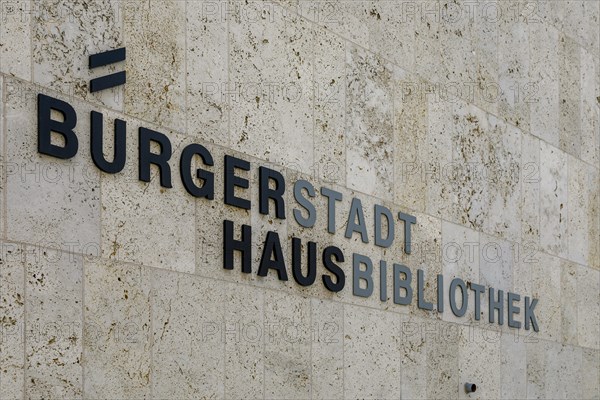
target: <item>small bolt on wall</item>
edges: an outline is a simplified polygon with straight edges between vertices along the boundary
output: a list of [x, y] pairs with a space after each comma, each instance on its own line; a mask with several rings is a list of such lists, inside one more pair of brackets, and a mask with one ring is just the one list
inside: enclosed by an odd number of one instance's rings
[[475, 392], [477, 388], [476, 384], [472, 383], [465, 383], [465, 385], [464, 385], [466, 393], [470, 393]]

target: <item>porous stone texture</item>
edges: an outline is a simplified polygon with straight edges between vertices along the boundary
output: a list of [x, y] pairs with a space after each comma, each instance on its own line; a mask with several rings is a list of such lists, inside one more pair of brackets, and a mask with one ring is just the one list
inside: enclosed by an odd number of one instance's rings
[[[84, 398], [109, 399], [283, 398], [509, 399], [534, 398], [600, 399], [600, 3], [596, 1], [523, 1], [201, 0], [0, 1], [0, 399]], [[523, 296], [536, 297], [539, 332], [509, 327], [505, 310], [504, 325], [488, 322], [489, 297], [482, 296], [477, 319], [471, 290], [465, 317], [452, 314], [447, 293], [453, 278], [513, 293], [521, 294], [520, 322], [524, 313]], [[41, 93], [70, 103], [77, 113], [78, 154], [68, 160], [38, 152], [37, 96]], [[159, 169], [153, 166], [149, 183], [138, 180], [140, 126], [165, 134], [172, 144], [171, 189], [160, 185]], [[113, 160], [113, 120], [126, 120], [126, 164], [118, 174], [101, 173], [90, 156], [90, 111], [103, 113], [105, 158]], [[209, 149], [215, 165], [207, 166], [196, 156], [191, 165], [214, 173], [214, 200], [188, 194], [178, 172], [181, 150], [194, 142]], [[374, 245], [374, 205], [414, 215], [411, 255], [405, 253], [403, 223], [395, 218], [395, 240], [390, 248]], [[241, 225], [252, 226], [252, 273], [241, 273], [240, 254], [235, 253], [233, 270], [223, 268], [223, 220], [233, 221], [237, 240]], [[259, 212], [259, 170], [260, 166], [279, 171], [285, 179], [286, 218]], [[236, 175], [249, 181], [249, 190], [236, 189], [236, 194], [251, 201], [250, 211], [224, 204], [225, 155], [249, 161], [250, 171], [236, 170]], [[313, 286], [300, 286], [292, 275], [292, 237], [301, 238], [303, 272], [310, 240], [317, 243], [317, 276]], [[337, 294], [323, 287], [321, 253], [329, 245], [344, 251], [345, 288]], [[272, 269], [266, 277], [256, 275], [269, 231], [278, 233], [289, 280], [281, 281]], [[299, 225], [292, 210], [307, 215], [294, 196], [294, 182], [303, 179], [315, 186], [316, 223], [310, 228]], [[373, 294], [368, 298], [353, 295], [353, 252], [373, 260]], [[408, 265], [413, 274], [414, 301], [408, 306], [393, 303], [393, 263]], [[367, 244], [358, 232], [344, 237], [352, 198], [361, 200], [367, 229]], [[87, 56], [125, 46], [127, 61], [89, 70]], [[126, 85], [90, 94], [89, 80], [121, 70], [128, 72]], [[334, 234], [327, 232], [328, 202], [318, 191], [324, 186], [339, 192]], [[417, 307], [417, 268], [425, 272], [423, 294], [434, 310]], [[437, 312], [437, 274], [444, 275], [444, 312]], [[387, 261], [387, 280], [382, 288], [380, 259]], [[476, 393], [465, 393], [464, 382], [476, 383]]]

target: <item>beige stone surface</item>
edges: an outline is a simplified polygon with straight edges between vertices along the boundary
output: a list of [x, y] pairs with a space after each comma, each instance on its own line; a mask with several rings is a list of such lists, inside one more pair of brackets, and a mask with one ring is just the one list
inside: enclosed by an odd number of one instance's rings
[[[502, 338], [500, 332], [493, 330], [486, 330], [470, 327], [466, 327], [462, 329], [459, 345], [459, 384], [465, 382], [477, 382], [477, 389], [473, 396], [481, 399], [490, 398], [499, 398], [500, 396], [502, 374], [490, 374], [489, 371], [497, 371], [501, 370]], [[459, 391], [459, 398], [471, 398], [472, 396], [467, 394], [463, 391]]]
[[527, 346], [525, 338], [516, 336], [510, 333], [508, 334], [503, 334], [500, 339], [500, 379], [499, 398], [506, 399], [512, 399], [522, 397], [527, 393], [527, 378], [528, 374], [527, 367]]
[[85, 379], [84, 395], [94, 398], [149, 398], [151, 391], [151, 348], [150, 291], [151, 283], [145, 270], [141, 267], [135, 267], [117, 262], [98, 259], [84, 260], [85, 310], [84, 308], [85, 334], [83, 362]]
[[312, 344], [311, 348], [312, 358], [311, 394], [313, 398], [321, 398], [340, 399], [344, 398], [344, 314], [343, 305], [332, 301], [317, 299], [311, 299], [311, 335]]
[[27, 383], [25, 387], [25, 398], [80, 398], [83, 394], [83, 368], [82, 363], [83, 341], [83, 256], [39, 247], [26, 247], [25, 304], [26, 313], [25, 318], [25, 375]]
[[[582, 385], [584, 385], [581, 374], [582, 360], [582, 349], [554, 342], [539, 341], [535, 342], [527, 343], [527, 355], [528, 359], [527, 366], [528, 373], [527, 396], [531, 398], [582, 398]], [[555, 379], [547, 379], [552, 375]]]
[[0, 242], [2, 252], [0, 258], [0, 311], [1, 315], [0, 324], [2, 331], [2, 340], [0, 344], [0, 369], [2, 378], [0, 382], [0, 389], [6, 398], [20, 398], [24, 397], [25, 333], [25, 253], [22, 245], [8, 242]]
[[344, 398], [353, 398], [361, 396], [366, 398], [399, 397], [401, 392], [400, 335], [401, 323], [400, 316], [392, 313], [371, 310], [367, 308], [358, 307], [354, 308], [344, 308]]
[[224, 390], [224, 342], [221, 335], [225, 311], [222, 305], [225, 294], [222, 286], [210, 281], [184, 274], [174, 274], [162, 269], [148, 269], [148, 275], [151, 283], [152, 331], [152, 396], [159, 398], [173, 397], [178, 398], [192, 398], [200, 396], [223, 398]]
[[[394, 202], [414, 210], [424, 212], [427, 204], [427, 184], [430, 178], [427, 174], [430, 168], [429, 160], [427, 156], [428, 146], [428, 104], [427, 97], [423, 95], [422, 90], [426, 83], [413, 74], [406, 71], [397, 69], [394, 76], [394, 147], [395, 151], [393, 155], [394, 159]], [[408, 151], [402, 149], [413, 149]]]
[[426, 398], [431, 399], [445, 399], [449, 398], [458, 399], [460, 392], [460, 380], [459, 362], [460, 330], [458, 326], [449, 327], [444, 329], [441, 325], [437, 325], [430, 326], [424, 325], [420, 333], [426, 338], [427, 366], [425, 374], [427, 383]]
[[545, 338], [552, 340], [557, 341], [562, 337], [561, 298], [561, 277], [562, 271], [561, 260], [557, 257], [552, 256], [544, 253], [537, 253], [533, 261], [527, 264], [530, 271], [530, 288], [532, 297], [540, 300], [536, 309], [536, 315], [540, 330], [536, 337]]
[[266, 338], [265, 323], [265, 301], [264, 291], [246, 285], [229, 284], [225, 286], [225, 299], [227, 303], [225, 313], [223, 325], [218, 327], [225, 346], [225, 379], [224, 398], [241, 398], [248, 397], [257, 398], [264, 397], [264, 389], [265, 363], [264, 359]]
[[596, 397], [600, 391], [600, 375], [598, 370], [596, 367], [600, 355], [600, 351], [583, 348], [582, 351], [582, 358], [581, 369], [582, 375], [581, 379], [582, 387], [582, 398], [591, 399]]
[[3, 4], [2, 13], [2, 25], [0, 25], [0, 72], [26, 80], [31, 80], [32, 76], [32, 52], [31, 45], [32, 41], [31, 16], [27, 11], [32, 9], [33, 2], [29, 1], [14, 3], [7, 3]]
[[540, 169], [541, 165], [540, 159], [541, 155], [540, 148], [540, 140], [530, 135], [524, 135], [522, 141], [522, 162], [520, 167], [521, 193], [522, 214], [521, 215], [521, 237], [520, 241], [523, 246], [534, 246], [536, 250], [540, 247], [540, 237], [541, 233], [540, 220], [540, 191], [541, 173]]
[[[42, 86], [51, 88], [69, 96], [88, 99], [114, 109], [123, 109], [123, 88], [114, 88], [101, 93], [89, 93], [89, 80], [95, 77], [105, 75], [122, 69], [123, 63], [90, 70], [88, 66], [88, 56], [123, 46], [123, 15], [120, 9], [122, 3], [106, 0], [89, 3], [85, 1], [66, 2], [54, 0], [45, 0], [38, 2], [24, 2], [19, 4], [22, 9], [21, 17], [31, 21], [31, 33], [19, 41], [10, 43], [19, 43], [21, 53], [31, 45], [31, 57], [33, 82]], [[16, 75], [27, 80], [29, 75], [24, 72]], [[27, 57], [14, 57], [25, 64]], [[16, 32], [22, 27], [13, 27]], [[13, 54], [6, 59], [13, 59]]]
[[[444, 292], [448, 294], [451, 281], [455, 278], [459, 278], [466, 282], [479, 282], [480, 272], [480, 264], [481, 260], [479, 246], [480, 237], [478, 232], [454, 224], [442, 222], [442, 254], [443, 266], [442, 273], [444, 277]], [[447, 296], [444, 302], [444, 306], [447, 311], [442, 314], [442, 320], [450, 322], [471, 322], [475, 321], [474, 310], [474, 302], [470, 300], [465, 316], [461, 318], [456, 317], [450, 310], [450, 304]], [[461, 307], [460, 290], [457, 290], [457, 305]]]
[[[231, 2], [231, 12], [229, 24], [229, 82], [234, 92], [230, 125], [231, 147], [252, 156], [290, 166], [303, 172], [308, 172], [314, 168], [313, 98], [315, 40], [308, 21], [277, 5], [264, 7], [254, 2], [247, 5]], [[253, 17], [256, 10], [261, 17]]]
[[530, 62], [530, 46], [526, 46], [530, 41], [527, 19], [521, 2], [513, 0], [499, 4], [502, 14], [498, 16], [498, 65], [499, 69], [498, 78], [498, 84], [501, 90], [498, 105], [498, 114], [507, 122], [524, 130], [530, 130], [530, 100], [528, 96], [531, 63]]
[[600, 159], [600, 139], [598, 133], [600, 126], [600, 112], [597, 97], [600, 92], [600, 88], [598, 84], [599, 67], [598, 58], [594, 60], [594, 56], [589, 52], [584, 49], [580, 49], [581, 62], [580, 76], [581, 96], [580, 100], [582, 145], [581, 148], [581, 159], [594, 166], [598, 166]]
[[581, 88], [580, 84], [581, 74], [581, 63], [579, 47], [575, 41], [566, 35], [559, 36], [559, 148], [565, 152], [579, 157], [581, 153], [581, 138], [582, 134], [581, 129]]
[[[0, 398], [215, 399], [267, 398], [536, 399], [598, 399], [600, 370], [600, 92], [599, 3], [595, 1], [443, 1], [181, 0], [119, 1], [0, 1]], [[521, 295], [519, 321], [523, 322], [525, 295], [539, 300], [535, 310], [540, 331], [509, 328], [505, 309], [504, 326], [488, 323], [488, 293], [481, 298], [481, 320], [475, 320], [472, 290], [466, 315], [458, 319], [449, 308], [448, 287], [454, 277]], [[37, 152], [37, 95], [41, 93], [69, 102], [77, 111], [78, 154], [66, 161]], [[109, 160], [114, 150], [113, 120], [127, 121], [127, 162], [119, 174], [101, 173], [90, 158], [90, 111], [104, 114], [104, 152]], [[152, 165], [150, 182], [139, 181], [139, 127], [155, 130], [169, 137], [172, 188], [161, 187], [158, 168]], [[180, 176], [180, 151], [195, 142], [212, 154], [212, 167], [195, 156], [190, 173], [200, 168], [214, 174], [214, 199], [196, 198], [186, 192]], [[252, 226], [252, 273], [241, 273], [238, 253], [233, 270], [223, 269], [223, 220], [233, 221], [237, 239], [242, 225]], [[279, 171], [285, 179], [285, 220], [258, 212], [260, 166]], [[235, 194], [251, 201], [251, 211], [224, 204], [225, 155], [249, 161], [250, 171], [235, 171], [251, 185]], [[271, 269], [265, 278], [257, 274], [268, 231], [278, 232], [289, 280], [281, 282]], [[345, 288], [336, 294], [323, 287], [322, 251], [332, 245], [344, 252]], [[317, 243], [317, 272], [314, 284], [305, 287], [295, 282], [292, 271], [292, 236], [302, 239], [302, 271], [306, 270], [308, 241]], [[300, 227], [292, 212], [306, 213], [294, 196], [294, 183], [302, 178], [314, 186], [315, 226]], [[367, 299], [353, 294], [353, 256], [356, 252], [373, 262], [373, 292]], [[374, 205], [389, 207], [395, 220], [395, 241], [389, 249], [375, 246]], [[406, 264], [412, 271], [413, 302], [409, 305], [393, 304], [393, 263]], [[127, 61], [90, 71], [87, 56], [125, 45]], [[353, 198], [363, 205], [368, 244], [357, 233], [344, 237]], [[90, 94], [89, 79], [126, 69], [126, 85]], [[328, 203], [320, 188], [337, 190], [335, 234], [327, 231]], [[404, 252], [404, 234], [398, 211], [415, 215], [410, 255]], [[417, 307], [417, 268], [425, 272], [424, 298], [435, 305], [431, 311]], [[437, 312], [437, 274], [444, 274], [444, 313]], [[380, 287], [381, 260], [387, 262], [386, 288]], [[465, 394], [464, 382], [477, 383], [477, 393]]]
[[562, 299], [561, 306], [561, 317], [562, 341], [569, 344], [578, 345], [578, 318], [577, 295], [578, 287], [577, 282], [578, 278], [577, 274], [578, 266], [571, 263], [562, 262], [561, 269], [561, 295]]
[[567, 227], [568, 223], [568, 187], [569, 185], [567, 164], [568, 160], [567, 154], [558, 149], [543, 142], [540, 142], [540, 227], [544, 227], [540, 233], [540, 243], [541, 249], [555, 255], [566, 257], [568, 249]]
[[580, 265], [577, 270], [577, 320], [578, 342], [580, 346], [596, 349], [600, 348], [600, 275], [598, 271]]
[[228, 31], [227, 26], [229, 19], [221, 12], [228, 3], [225, 1], [194, 1], [186, 3], [186, 38], [187, 44], [185, 56], [186, 64], [186, 85], [187, 109], [186, 131], [192, 136], [208, 141], [228, 146], [229, 142], [229, 114], [232, 107], [231, 99], [228, 95], [230, 88], [228, 84], [228, 43], [227, 39]]
[[[0, 110], [2, 110], [2, 115], [0, 118], [0, 161], [5, 162], [4, 141], [5, 136], [4, 127], [4, 107], [5, 101], [4, 92], [5, 94], [4, 85], [4, 79], [2, 75], [0, 75]], [[4, 208], [3, 206], [5, 202], [3, 192], [4, 194], [5, 180], [3, 176], [6, 172], [3, 172], [0, 178], [0, 206], [2, 206], [2, 214], [0, 218], [0, 227], [1, 237], [5, 238], [4, 222], [5, 224]], [[5, 168], [2, 170], [5, 171]]]
[[[123, 172], [113, 175], [105, 174], [101, 175], [102, 237], [101, 246], [103, 258], [119, 260], [191, 273], [195, 270], [195, 228], [194, 224], [195, 208], [194, 198], [187, 196], [178, 172], [177, 157], [170, 164], [172, 188], [161, 187], [158, 167], [151, 167], [151, 182], [146, 183], [138, 180], [138, 165], [133, 161], [138, 159], [138, 130], [140, 126], [156, 130], [158, 128], [130, 119], [127, 128], [127, 161]], [[179, 154], [185, 145], [192, 143], [186, 136], [168, 132], [174, 154]], [[115, 115], [107, 115], [105, 124], [108, 125]], [[157, 152], [158, 145], [152, 147], [152, 151]]]
[[187, 107], [186, 100], [186, 2], [178, 1], [150, 1], [148, 2], [127, 2], [121, 3], [123, 19], [122, 26], [124, 40], [127, 45], [128, 51], [126, 66], [128, 73], [128, 81], [124, 91], [124, 112], [144, 120], [175, 129], [180, 132], [187, 129], [186, 120]]
[[[79, 135], [79, 146], [81, 150], [73, 160], [63, 160], [40, 154], [37, 149], [37, 122], [35, 117], [37, 106], [37, 91], [34, 85], [13, 79], [7, 79], [6, 83], [9, 87], [6, 94], [5, 115], [5, 178], [6, 195], [4, 199], [6, 216], [5, 227], [8, 237], [33, 244], [89, 254], [98, 255], [98, 246], [100, 242], [100, 201], [99, 172], [95, 168], [90, 157], [83, 152], [89, 148], [89, 135]], [[82, 115], [90, 112], [90, 106], [82, 102], [72, 102]], [[81, 132], [89, 132], [89, 119], [82, 118], [78, 125]], [[65, 96], [52, 92], [47, 92], [48, 95], [67, 100]]]
[[393, 140], [393, 69], [383, 60], [357, 47], [348, 47], [346, 55], [347, 72], [346, 107], [347, 183], [350, 188], [389, 200], [392, 193], [394, 141]]
[[428, 358], [429, 340], [424, 332], [428, 332], [427, 327], [436, 325], [420, 318], [406, 317], [401, 317], [401, 343], [400, 347], [401, 367], [401, 393], [408, 398], [421, 399], [426, 399], [430, 391], [428, 368]]
[[310, 396], [311, 388], [311, 335], [310, 324], [311, 306], [308, 298], [288, 295], [279, 291], [266, 290], [264, 299], [265, 321], [266, 326], [264, 352], [264, 385], [266, 398], [306, 398]]
[[530, 63], [529, 76], [535, 88], [534, 97], [530, 100], [537, 100], [530, 103], [530, 133], [557, 147], [559, 142], [559, 102], [560, 86], [559, 73], [562, 59], [558, 55], [557, 50], [559, 43], [559, 31], [551, 25], [537, 23], [529, 25]]
[[[314, 164], [310, 171], [310, 175], [324, 182], [342, 185], [346, 182], [345, 113], [344, 108], [346, 95], [345, 78], [346, 68], [345, 53], [346, 49], [344, 41], [327, 30], [313, 30], [314, 52], [314, 120], [313, 124], [314, 136]], [[321, 3], [325, 8], [330, 4], [333, 8], [333, 3]], [[289, 165], [290, 168], [301, 170], [293, 165]]]
[[448, 220], [509, 239], [517, 238], [520, 231], [520, 190], [518, 169], [521, 163], [521, 131], [490, 114], [458, 100], [451, 104], [430, 101], [428, 138], [429, 146], [429, 160], [432, 179], [427, 186], [428, 212]]

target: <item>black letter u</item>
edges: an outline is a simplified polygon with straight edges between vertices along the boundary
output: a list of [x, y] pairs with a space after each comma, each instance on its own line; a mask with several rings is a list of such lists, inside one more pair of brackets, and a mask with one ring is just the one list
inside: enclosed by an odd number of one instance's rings
[[104, 156], [103, 147], [103, 114], [92, 110], [91, 115], [91, 153], [94, 164], [102, 171], [113, 174], [121, 171], [124, 167], [126, 159], [126, 122], [119, 119], [115, 119], [114, 124], [114, 156], [112, 162], [108, 162]]

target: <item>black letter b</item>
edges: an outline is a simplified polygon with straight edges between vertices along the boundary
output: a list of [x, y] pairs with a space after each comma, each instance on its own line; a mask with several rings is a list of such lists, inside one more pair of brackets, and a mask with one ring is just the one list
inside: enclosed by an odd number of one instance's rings
[[[76, 135], [73, 130], [77, 122], [77, 116], [75, 111], [72, 106], [65, 102], [42, 94], [38, 94], [38, 151], [41, 153], [63, 159], [69, 159], [76, 155], [78, 148], [78, 140]], [[65, 141], [64, 147], [51, 144], [51, 133], [53, 132], [62, 135]], [[62, 122], [51, 119], [51, 110], [56, 110], [63, 115], [64, 121]]]

